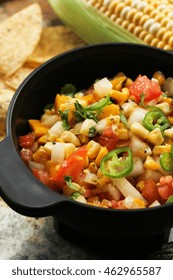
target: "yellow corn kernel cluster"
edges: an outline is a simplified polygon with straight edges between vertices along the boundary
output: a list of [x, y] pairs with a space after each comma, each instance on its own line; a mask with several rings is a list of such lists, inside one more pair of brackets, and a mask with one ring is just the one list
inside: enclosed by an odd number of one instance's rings
[[136, 36], [147, 44], [153, 46], [167, 50], [173, 49], [173, 5], [171, 1], [159, 0], [143, 0], [145, 1], [139, 0], [85, 0], [87, 4], [92, 6], [99, 12], [103, 14], [112, 21]]

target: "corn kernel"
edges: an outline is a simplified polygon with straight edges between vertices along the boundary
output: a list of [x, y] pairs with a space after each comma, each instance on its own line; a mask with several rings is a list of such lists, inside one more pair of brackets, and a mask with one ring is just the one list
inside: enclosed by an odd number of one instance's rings
[[151, 156], [147, 156], [147, 157], [144, 163], [144, 167], [147, 169], [154, 170], [158, 170], [160, 167], [160, 165], [156, 162], [154, 160]]
[[162, 153], [169, 153], [171, 150], [171, 145], [169, 144], [165, 144], [167, 145], [158, 145], [154, 146], [153, 151], [153, 155], [160, 155]]
[[136, 186], [139, 191], [141, 192], [144, 187], [145, 183], [144, 185], [144, 181], [139, 181]]
[[154, 145], [161, 145], [164, 141], [164, 139], [161, 132], [159, 128], [155, 128], [153, 131], [149, 132], [148, 137], [147, 135], [147, 140], [149, 141]]
[[125, 128], [121, 128], [119, 129], [118, 130], [118, 139], [121, 140], [125, 140], [129, 139], [129, 137], [128, 130]]
[[134, 122], [130, 127], [130, 131], [134, 134], [140, 138], [145, 139], [146, 139], [149, 133], [149, 132], [145, 127], [144, 129], [143, 125], [138, 122]]
[[104, 157], [105, 156], [108, 154], [108, 151], [106, 147], [101, 147], [101, 148], [95, 160], [95, 164], [98, 166], [100, 166], [100, 163], [101, 161]]
[[173, 125], [173, 116], [169, 116], [167, 117], [171, 125]]
[[88, 150], [87, 154], [89, 158], [94, 159], [95, 159], [100, 151], [101, 147], [101, 145], [93, 140], [91, 140], [87, 145], [87, 150]]
[[128, 88], [124, 88], [124, 89], [123, 91], [113, 90], [110, 92], [110, 97], [114, 98], [120, 105], [125, 102], [126, 102], [129, 97], [129, 92]]
[[168, 129], [164, 130], [164, 135], [172, 139], [173, 139], [173, 128]]

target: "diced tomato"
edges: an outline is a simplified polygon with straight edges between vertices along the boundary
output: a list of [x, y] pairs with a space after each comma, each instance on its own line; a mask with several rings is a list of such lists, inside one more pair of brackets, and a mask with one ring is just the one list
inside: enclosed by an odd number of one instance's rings
[[88, 189], [90, 188], [85, 187], [82, 192], [81, 194], [86, 198], [88, 198], [92, 196], [93, 196], [93, 194], [92, 189]]
[[118, 141], [118, 135], [117, 135], [112, 131], [112, 127], [110, 126], [108, 127], [106, 127], [103, 132], [102, 135], [99, 135], [95, 136], [94, 140], [98, 142], [101, 146], [106, 147], [107, 147], [108, 151], [110, 151], [116, 148], [116, 145]]
[[100, 201], [104, 200], [102, 199], [110, 200], [111, 202], [111, 197], [110, 193], [106, 192], [104, 192], [97, 195], [98, 196]]
[[87, 150], [86, 145], [84, 145], [77, 150], [71, 155], [68, 158], [64, 160], [61, 167], [56, 174], [57, 175], [50, 179], [52, 180], [56, 183], [59, 188], [62, 189], [65, 183], [64, 178], [66, 176], [71, 176], [73, 181], [78, 183], [80, 180], [81, 175], [82, 177], [82, 172], [86, 165], [87, 159]]
[[21, 136], [19, 138], [19, 145], [23, 148], [29, 148], [33, 145], [34, 141], [34, 138], [32, 134], [29, 134]]
[[157, 81], [148, 79], [148, 77], [144, 75], [144, 76], [139, 75], [135, 81], [131, 84], [129, 88], [130, 92], [131, 95], [135, 97], [135, 101], [138, 103], [140, 102], [142, 94], [144, 94], [144, 101], [147, 102], [152, 101], [150, 100], [157, 99], [162, 93], [160, 87]]
[[154, 180], [150, 179], [149, 179], [144, 182], [144, 186], [142, 190], [142, 195], [145, 197], [149, 204], [153, 203], [156, 200], [160, 201], [160, 197], [158, 191], [158, 189]]
[[33, 170], [32, 168], [32, 172], [35, 177], [44, 184], [49, 187], [55, 191], [57, 190], [57, 188], [54, 183], [54, 182], [51, 181], [49, 175], [49, 173], [48, 172], [43, 170], [39, 170], [34, 168]]
[[114, 209], [126, 209], [123, 204], [123, 201], [121, 200], [119, 201], [111, 200], [113, 210]]
[[172, 194], [173, 196], [173, 177], [168, 175], [169, 176], [164, 176], [160, 178], [160, 180], [158, 188], [158, 192], [160, 196], [163, 200], [167, 200]]
[[20, 152], [21, 157], [23, 161], [27, 163], [29, 160], [32, 160], [32, 156], [33, 152], [28, 148], [22, 148]]

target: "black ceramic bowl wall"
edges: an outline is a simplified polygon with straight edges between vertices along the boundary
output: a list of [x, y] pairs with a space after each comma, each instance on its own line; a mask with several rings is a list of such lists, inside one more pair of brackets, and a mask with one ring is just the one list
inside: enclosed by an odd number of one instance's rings
[[50, 215], [54, 215], [60, 222], [76, 230], [87, 233], [94, 236], [123, 238], [136, 236], [140, 237], [154, 235], [160, 233], [173, 226], [173, 204], [170, 204], [149, 209], [127, 210], [106, 209], [89, 206], [68, 199], [54, 192], [37, 180], [31, 173], [22, 161], [19, 154], [19, 150], [17, 142], [17, 137], [28, 132], [29, 127], [27, 121], [32, 118], [40, 118], [44, 107], [49, 103], [53, 102], [56, 94], [65, 83], [72, 83], [79, 89], [85, 88], [89, 86], [98, 78], [111, 77], [117, 72], [122, 71], [132, 78], [136, 78], [138, 74], [145, 74], [151, 77], [155, 70], [161, 70], [167, 76], [173, 76], [173, 58], [172, 54], [147, 46], [118, 43], [94, 45], [71, 51], [56, 57], [44, 64], [32, 73], [22, 84], [18, 89], [10, 105], [7, 118], [7, 136], [0, 144], [0, 193], [2, 197], [12, 209], [24, 215], [38, 217]]

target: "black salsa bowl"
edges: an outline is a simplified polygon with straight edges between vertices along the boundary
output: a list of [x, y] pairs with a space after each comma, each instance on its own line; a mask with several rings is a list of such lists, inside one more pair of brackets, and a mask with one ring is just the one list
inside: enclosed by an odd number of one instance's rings
[[139, 238], [155, 236], [169, 230], [173, 225], [173, 203], [156, 207], [145, 209], [126, 210], [114, 209], [107, 209], [90, 206], [71, 200], [53, 191], [37, 180], [23, 162], [20, 156], [18, 144], [18, 136], [26, 134], [29, 130], [28, 119], [40, 118], [44, 107], [49, 103], [53, 103], [56, 94], [63, 85], [67, 83], [72, 83], [79, 89], [89, 87], [97, 78], [106, 77], [112, 77], [116, 72], [123, 71], [128, 76], [132, 78], [136, 78], [138, 74], [145, 74], [150, 78], [155, 71], [160, 70], [167, 76], [173, 76], [173, 56], [171, 53], [148, 46], [124, 43], [111, 43], [103, 44], [91, 45], [70, 51], [53, 58], [38, 68], [26, 78], [17, 90], [10, 104], [7, 116], [6, 127], [6, 137], [0, 144], [0, 195], [11, 208], [21, 214], [32, 217], [38, 217], [53, 216], [57, 221], [70, 228], [79, 232], [87, 234], [91, 236], [105, 238]]

